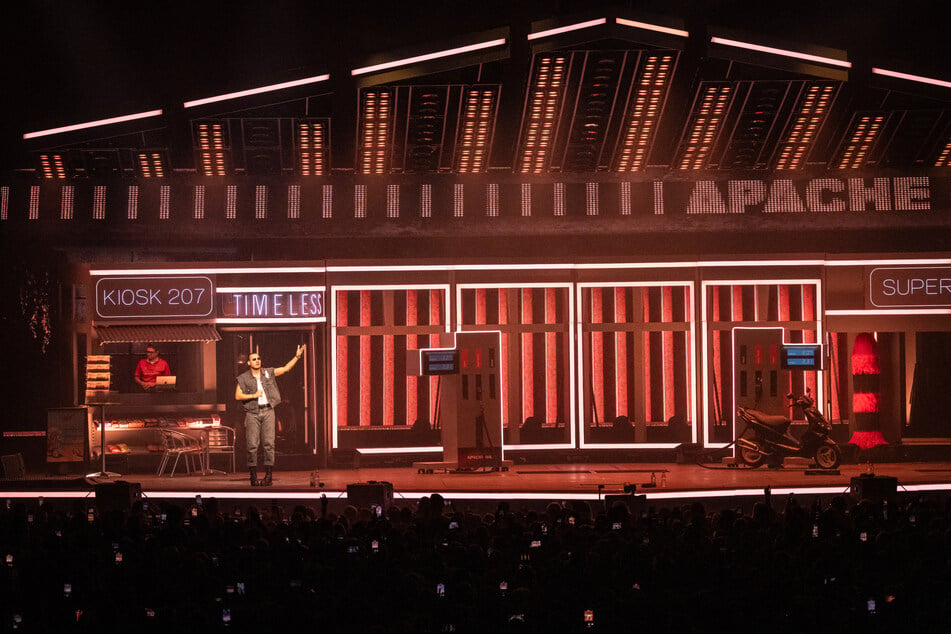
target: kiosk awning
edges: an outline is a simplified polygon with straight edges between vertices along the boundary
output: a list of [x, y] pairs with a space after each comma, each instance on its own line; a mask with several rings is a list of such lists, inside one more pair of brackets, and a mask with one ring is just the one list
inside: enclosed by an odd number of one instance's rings
[[95, 328], [101, 343], [120, 343], [199, 342], [220, 341], [221, 337], [213, 324], [189, 324], [187, 325], [131, 325], [97, 326]]

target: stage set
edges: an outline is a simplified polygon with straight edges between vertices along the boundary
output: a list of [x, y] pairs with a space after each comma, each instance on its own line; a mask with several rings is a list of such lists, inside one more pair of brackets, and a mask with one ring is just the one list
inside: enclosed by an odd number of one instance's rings
[[[146, 495], [346, 496], [348, 485], [388, 482], [397, 501], [435, 492], [454, 498], [598, 498], [632, 491], [654, 497], [760, 495], [765, 490], [850, 491], [853, 479], [867, 473], [893, 478], [897, 490], [941, 490], [951, 479], [951, 432], [945, 397], [951, 378], [951, 233], [951, 96], [945, 82], [895, 70], [872, 52], [789, 44], [764, 33], [719, 28], [716, 15], [657, 16], [595, 2], [586, 15], [553, 15], [545, 2], [534, 21], [482, 12], [438, 43], [414, 38], [389, 53], [334, 47], [335, 64], [313, 56], [295, 66], [309, 70], [295, 82], [248, 75], [246, 90], [177, 72], [160, 93], [174, 103], [61, 127], [27, 121], [11, 169], [0, 174], [0, 228], [11, 264], [2, 285], [3, 346], [18, 367], [7, 387], [16, 396], [3, 423], [0, 455], [23, 458], [23, 481], [55, 491], [54, 473], [87, 476], [81, 483], [135, 482]], [[278, 458], [272, 487], [250, 487], [243, 444], [246, 400], [236, 399], [236, 381], [254, 359], [281, 388], [275, 412]], [[751, 424], [776, 435], [767, 451], [743, 431]], [[171, 462], [201, 453], [197, 476]]]

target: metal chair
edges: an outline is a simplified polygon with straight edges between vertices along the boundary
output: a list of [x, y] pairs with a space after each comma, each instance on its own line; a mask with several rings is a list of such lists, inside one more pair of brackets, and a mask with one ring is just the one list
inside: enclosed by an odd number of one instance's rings
[[[236, 472], [235, 451], [235, 430], [227, 426], [216, 426], [208, 428], [207, 433], [207, 443], [208, 459], [210, 463], [211, 454], [230, 454], [231, 458], [231, 472]], [[210, 464], [205, 466], [210, 468]]]
[[186, 473], [190, 474], [194, 467], [193, 459], [197, 457], [200, 465], [202, 458], [202, 447], [196, 438], [174, 430], [165, 429], [161, 430], [163, 440], [163, 455], [156, 473], [161, 476], [174, 455], [169, 476], [173, 477], [180, 459], [185, 456], [184, 464]]

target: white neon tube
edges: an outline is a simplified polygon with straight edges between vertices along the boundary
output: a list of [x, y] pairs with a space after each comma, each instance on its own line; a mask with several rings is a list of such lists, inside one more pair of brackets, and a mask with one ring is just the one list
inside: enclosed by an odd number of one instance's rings
[[528, 34], [527, 39], [534, 40], [559, 34], [580, 30], [591, 27], [606, 24], [606, 17], [554, 28]]
[[621, 18], [616, 18], [615, 22], [620, 25], [673, 35], [686, 38], [689, 37], [689, 32], [684, 30], [674, 28]]
[[299, 86], [317, 83], [329, 80], [330, 76], [328, 73], [316, 76], [254, 88], [200, 99], [184, 102], [184, 108], [189, 108], [217, 102], [270, 92], [276, 91]]
[[355, 76], [372, 73], [430, 60], [438, 59], [504, 45], [506, 42], [505, 38], [497, 39], [466, 46], [459, 47], [392, 61], [373, 65], [355, 69], [351, 71], [351, 75]]
[[917, 75], [910, 74], [873, 67], [871, 72], [874, 74], [911, 81], [947, 88], [951, 88], [951, 81], [940, 80]]
[[785, 49], [771, 47], [714, 36], [710, 41], [713, 44], [718, 44], [738, 48], [798, 59], [830, 65], [848, 69], [852, 66], [850, 62], [822, 56], [813, 55]]
[[27, 133], [23, 134], [23, 139], [29, 139], [86, 129], [158, 116], [162, 116], [163, 112], [161, 109], [158, 109], [149, 111], [87, 122], [55, 128]]

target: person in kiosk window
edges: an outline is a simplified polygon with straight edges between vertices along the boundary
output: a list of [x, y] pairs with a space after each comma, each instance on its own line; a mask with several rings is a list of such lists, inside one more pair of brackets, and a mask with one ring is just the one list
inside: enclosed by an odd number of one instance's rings
[[[274, 408], [282, 401], [275, 378], [290, 371], [305, 352], [306, 345], [299, 345], [294, 357], [283, 366], [276, 368], [269, 367], [263, 368], [260, 354], [253, 352], [248, 357], [249, 370], [238, 376], [235, 394], [236, 400], [243, 402], [245, 410], [245, 421], [250, 482], [252, 486], [272, 486], [272, 470], [275, 458], [275, 417]], [[264, 480], [257, 480], [257, 462], [259, 445], [263, 446], [265, 474]]]
[[135, 380], [143, 390], [152, 391], [156, 386], [156, 378], [159, 376], [170, 376], [171, 372], [168, 364], [164, 359], [160, 358], [156, 346], [150, 343], [146, 349], [146, 358], [139, 360], [134, 374]]

